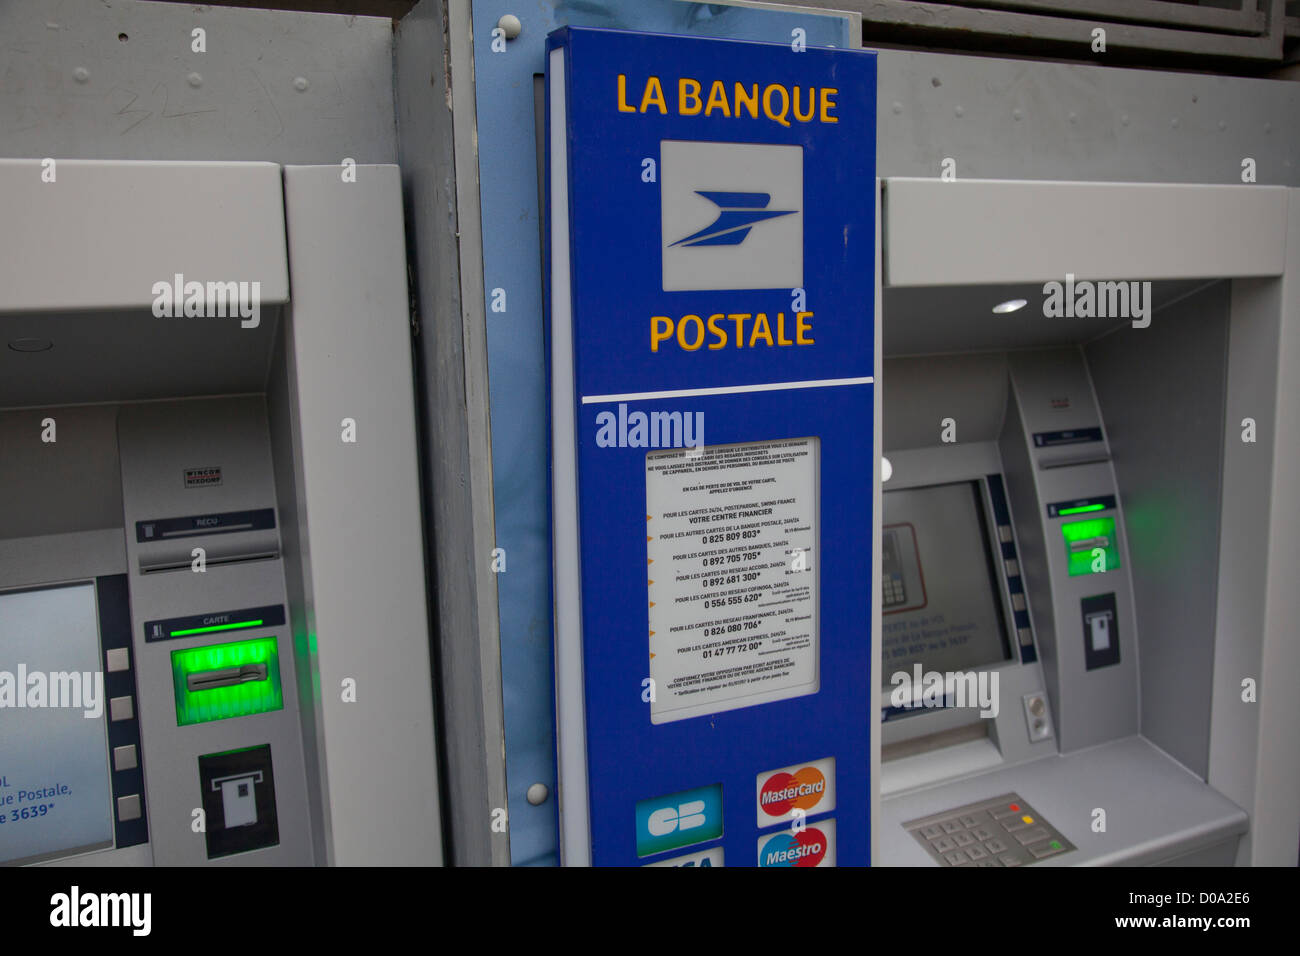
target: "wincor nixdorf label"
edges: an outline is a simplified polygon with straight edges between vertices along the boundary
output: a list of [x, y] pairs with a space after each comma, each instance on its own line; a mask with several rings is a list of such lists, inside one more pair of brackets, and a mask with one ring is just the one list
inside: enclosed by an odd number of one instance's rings
[[184, 481], [185, 487], [197, 487], [221, 485], [222, 481], [222, 471], [220, 467], [205, 467], [184, 469]]

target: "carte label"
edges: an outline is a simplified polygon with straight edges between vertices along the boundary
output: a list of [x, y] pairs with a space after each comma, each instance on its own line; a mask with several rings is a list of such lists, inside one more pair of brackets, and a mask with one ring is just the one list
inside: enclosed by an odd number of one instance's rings
[[649, 453], [646, 460], [650, 674], [654, 683], [650, 720], [658, 724], [817, 692], [819, 684], [817, 535], [818, 511], [818, 438], [802, 438]]

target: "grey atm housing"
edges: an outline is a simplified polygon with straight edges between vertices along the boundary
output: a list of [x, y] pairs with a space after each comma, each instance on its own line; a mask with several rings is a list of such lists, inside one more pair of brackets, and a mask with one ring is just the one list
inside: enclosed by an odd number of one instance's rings
[[[342, 183], [337, 167], [282, 167], [273, 164], [59, 161], [57, 187], [42, 182], [40, 161], [0, 160], [0, 201], [7, 223], [0, 240], [0, 338], [49, 341], [47, 351], [0, 350], [0, 498], [10, 504], [0, 517], [0, 588], [7, 589], [125, 574], [129, 584], [134, 705], [104, 719], [138, 718], [148, 843], [74, 858], [82, 862], [245, 865], [440, 864], [442, 854], [400, 183], [394, 166], [359, 166], [354, 182]], [[275, 638], [281, 673], [282, 707], [265, 712], [180, 725], [171, 652], [251, 637]], [[194, 822], [204, 802], [198, 758], [267, 745], [271, 751], [278, 836], [270, 845], [214, 857]], [[158, 304], [156, 285], [182, 281], [230, 281], [256, 298], [255, 307], [236, 314], [173, 315]], [[283, 624], [148, 641], [146, 622], [279, 606]], [[274, 519], [207, 530], [220, 514], [270, 512]], [[50, 419], [57, 425], [57, 442], [41, 441]], [[155, 522], [200, 517], [187, 526]], [[249, 782], [266, 786], [261, 770]]]
[[[993, 719], [947, 708], [883, 722], [876, 863], [935, 863], [903, 825], [1008, 793], [1020, 794], [1073, 845], [1038, 865], [1296, 863], [1300, 756], [1281, 727], [1295, 724], [1285, 678], [1300, 666], [1294, 639], [1294, 551], [1287, 532], [1288, 498], [1295, 483], [1300, 289], [1300, 191], [1286, 188], [891, 179], [884, 182], [883, 444], [893, 475], [882, 487], [886, 525], [891, 491], [961, 481], [984, 481], [990, 474], [1005, 482], [1011, 520], [992, 536], [996, 589], [1010, 621], [1010, 658], [983, 666], [1000, 677], [1000, 711]], [[1087, 316], [1058, 314], [1046, 305], [1052, 286], [1121, 281], [1143, 306], [1103, 316]], [[1102, 573], [1071, 573], [1062, 524], [1095, 516], [1113, 518], [1116, 532], [1105, 541], [1119, 560]], [[1062, 515], [1052, 505], [1104, 501], [1104, 510]], [[1018, 313], [992, 314], [992, 306], [1017, 298], [1028, 302]], [[1242, 694], [1249, 677], [1259, 695]]]

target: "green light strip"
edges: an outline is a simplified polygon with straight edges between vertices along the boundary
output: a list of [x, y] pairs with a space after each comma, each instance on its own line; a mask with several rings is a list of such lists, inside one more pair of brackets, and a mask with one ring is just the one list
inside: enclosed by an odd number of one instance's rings
[[173, 631], [169, 632], [171, 637], [185, 636], [229, 630], [261, 626], [264, 622], [260, 619], [250, 621]]
[[1105, 510], [1104, 504], [1089, 504], [1089, 505], [1059, 510], [1057, 515], [1062, 516]]

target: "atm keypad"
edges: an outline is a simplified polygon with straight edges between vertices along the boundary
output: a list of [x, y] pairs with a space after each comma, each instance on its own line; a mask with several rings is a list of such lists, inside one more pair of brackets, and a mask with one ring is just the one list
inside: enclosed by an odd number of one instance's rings
[[1014, 792], [904, 823], [903, 827], [919, 841], [941, 866], [1024, 866], [1077, 848], [1031, 806]]
[[887, 530], [882, 535], [882, 607], [888, 608], [907, 604], [907, 598], [898, 543], [895, 531]]

